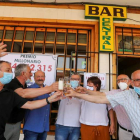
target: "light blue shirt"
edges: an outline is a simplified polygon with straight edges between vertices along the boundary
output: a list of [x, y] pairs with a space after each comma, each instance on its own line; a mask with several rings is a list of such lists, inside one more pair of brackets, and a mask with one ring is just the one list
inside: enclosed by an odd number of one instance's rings
[[140, 98], [139, 98], [137, 93], [132, 89], [128, 90], [126, 90], [113, 95], [108, 95], [106, 96], [110, 103], [113, 108], [118, 105], [119, 105], [119, 104], [123, 106], [131, 122], [132, 130], [133, 134], [137, 137], [140, 138]]
[[[25, 122], [23, 130], [33, 131], [34, 132], [41, 133], [45, 131], [49, 131], [49, 117], [50, 109], [50, 105], [47, 105], [43, 107], [38, 109], [31, 110], [27, 110], [25, 116]], [[45, 94], [40, 96], [39, 96], [33, 99], [34, 100], [39, 100], [44, 99], [50, 96], [48, 95], [50, 94]], [[27, 88], [40, 88], [36, 83], [32, 85]]]

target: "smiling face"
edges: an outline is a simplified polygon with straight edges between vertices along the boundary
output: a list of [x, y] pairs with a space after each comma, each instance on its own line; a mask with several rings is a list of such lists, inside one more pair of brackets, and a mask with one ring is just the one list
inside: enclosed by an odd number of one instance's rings
[[35, 83], [41, 87], [43, 87], [43, 84], [45, 80], [45, 73], [41, 71], [37, 71], [34, 75], [34, 77]]

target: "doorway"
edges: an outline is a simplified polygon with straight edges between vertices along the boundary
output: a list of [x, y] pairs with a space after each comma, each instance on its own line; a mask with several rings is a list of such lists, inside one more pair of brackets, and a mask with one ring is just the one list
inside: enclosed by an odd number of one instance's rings
[[131, 73], [135, 71], [136, 70], [140, 69], [140, 58], [125, 57], [118, 57], [118, 75], [123, 74], [125, 74], [129, 76], [130, 79], [131, 77]]

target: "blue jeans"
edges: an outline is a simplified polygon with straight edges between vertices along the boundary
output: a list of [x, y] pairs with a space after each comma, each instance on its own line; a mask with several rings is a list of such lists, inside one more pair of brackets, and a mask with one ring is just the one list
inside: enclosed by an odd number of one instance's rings
[[80, 135], [80, 127], [70, 127], [56, 124], [55, 135], [55, 140], [78, 140]]
[[46, 140], [47, 136], [47, 132], [45, 130], [43, 133], [39, 133], [26, 130], [24, 132], [24, 140]]

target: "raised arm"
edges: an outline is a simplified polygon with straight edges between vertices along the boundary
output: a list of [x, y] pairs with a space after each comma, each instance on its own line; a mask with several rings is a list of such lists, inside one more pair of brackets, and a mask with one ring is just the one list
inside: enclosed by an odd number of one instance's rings
[[58, 91], [58, 82], [56, 82], [51, 85], [52, 86], [48, 86], [41, 88], [26, 88], [28, 89], [19, 88], [14, 91], [15, 92], [19, 95], [24, 98], [34, 98], [41, 95], [48, 93], [50, 93], [54, 91]]
[[99, 94], [93, 95], [95, 94], [89, 94], [91, 95], [87, 94], [82, 94], [78, 93], [71, 89], [67, 91], [70, 93], [65, 96], [72, 97], [70, 96], [75, 97], [86, 100], [87, 101], [95, 103], [108, 104], [110, 104], [107, 98], [106, 97], [105, 93]]
[[2, 42], [0, 44], [0, 57], [2, 57], [8, 54], [6, 52], [7, 48], [6, 50], [7, 45]]
[[104, 93], [99, 91], [94, 91], [87, 89], [83, 87], [79, 87], [75, 90], [77, 91], [81, 91], [81, 93], [86, 93], [92, 95], [104, 95]]
[[[28, 101], [20, 108], [29, 109], [31, 109], [29, 110], [40, 108], [46, 105], [47, 105], [46, 98], [45, 99], [33, 101]], [[50, 103], [60, 100], [60, 99], [62, 95], [62, 93], [61, 92], [57, 92], [52, 95], [53, 96], [48, 97], [48, 100]]]

